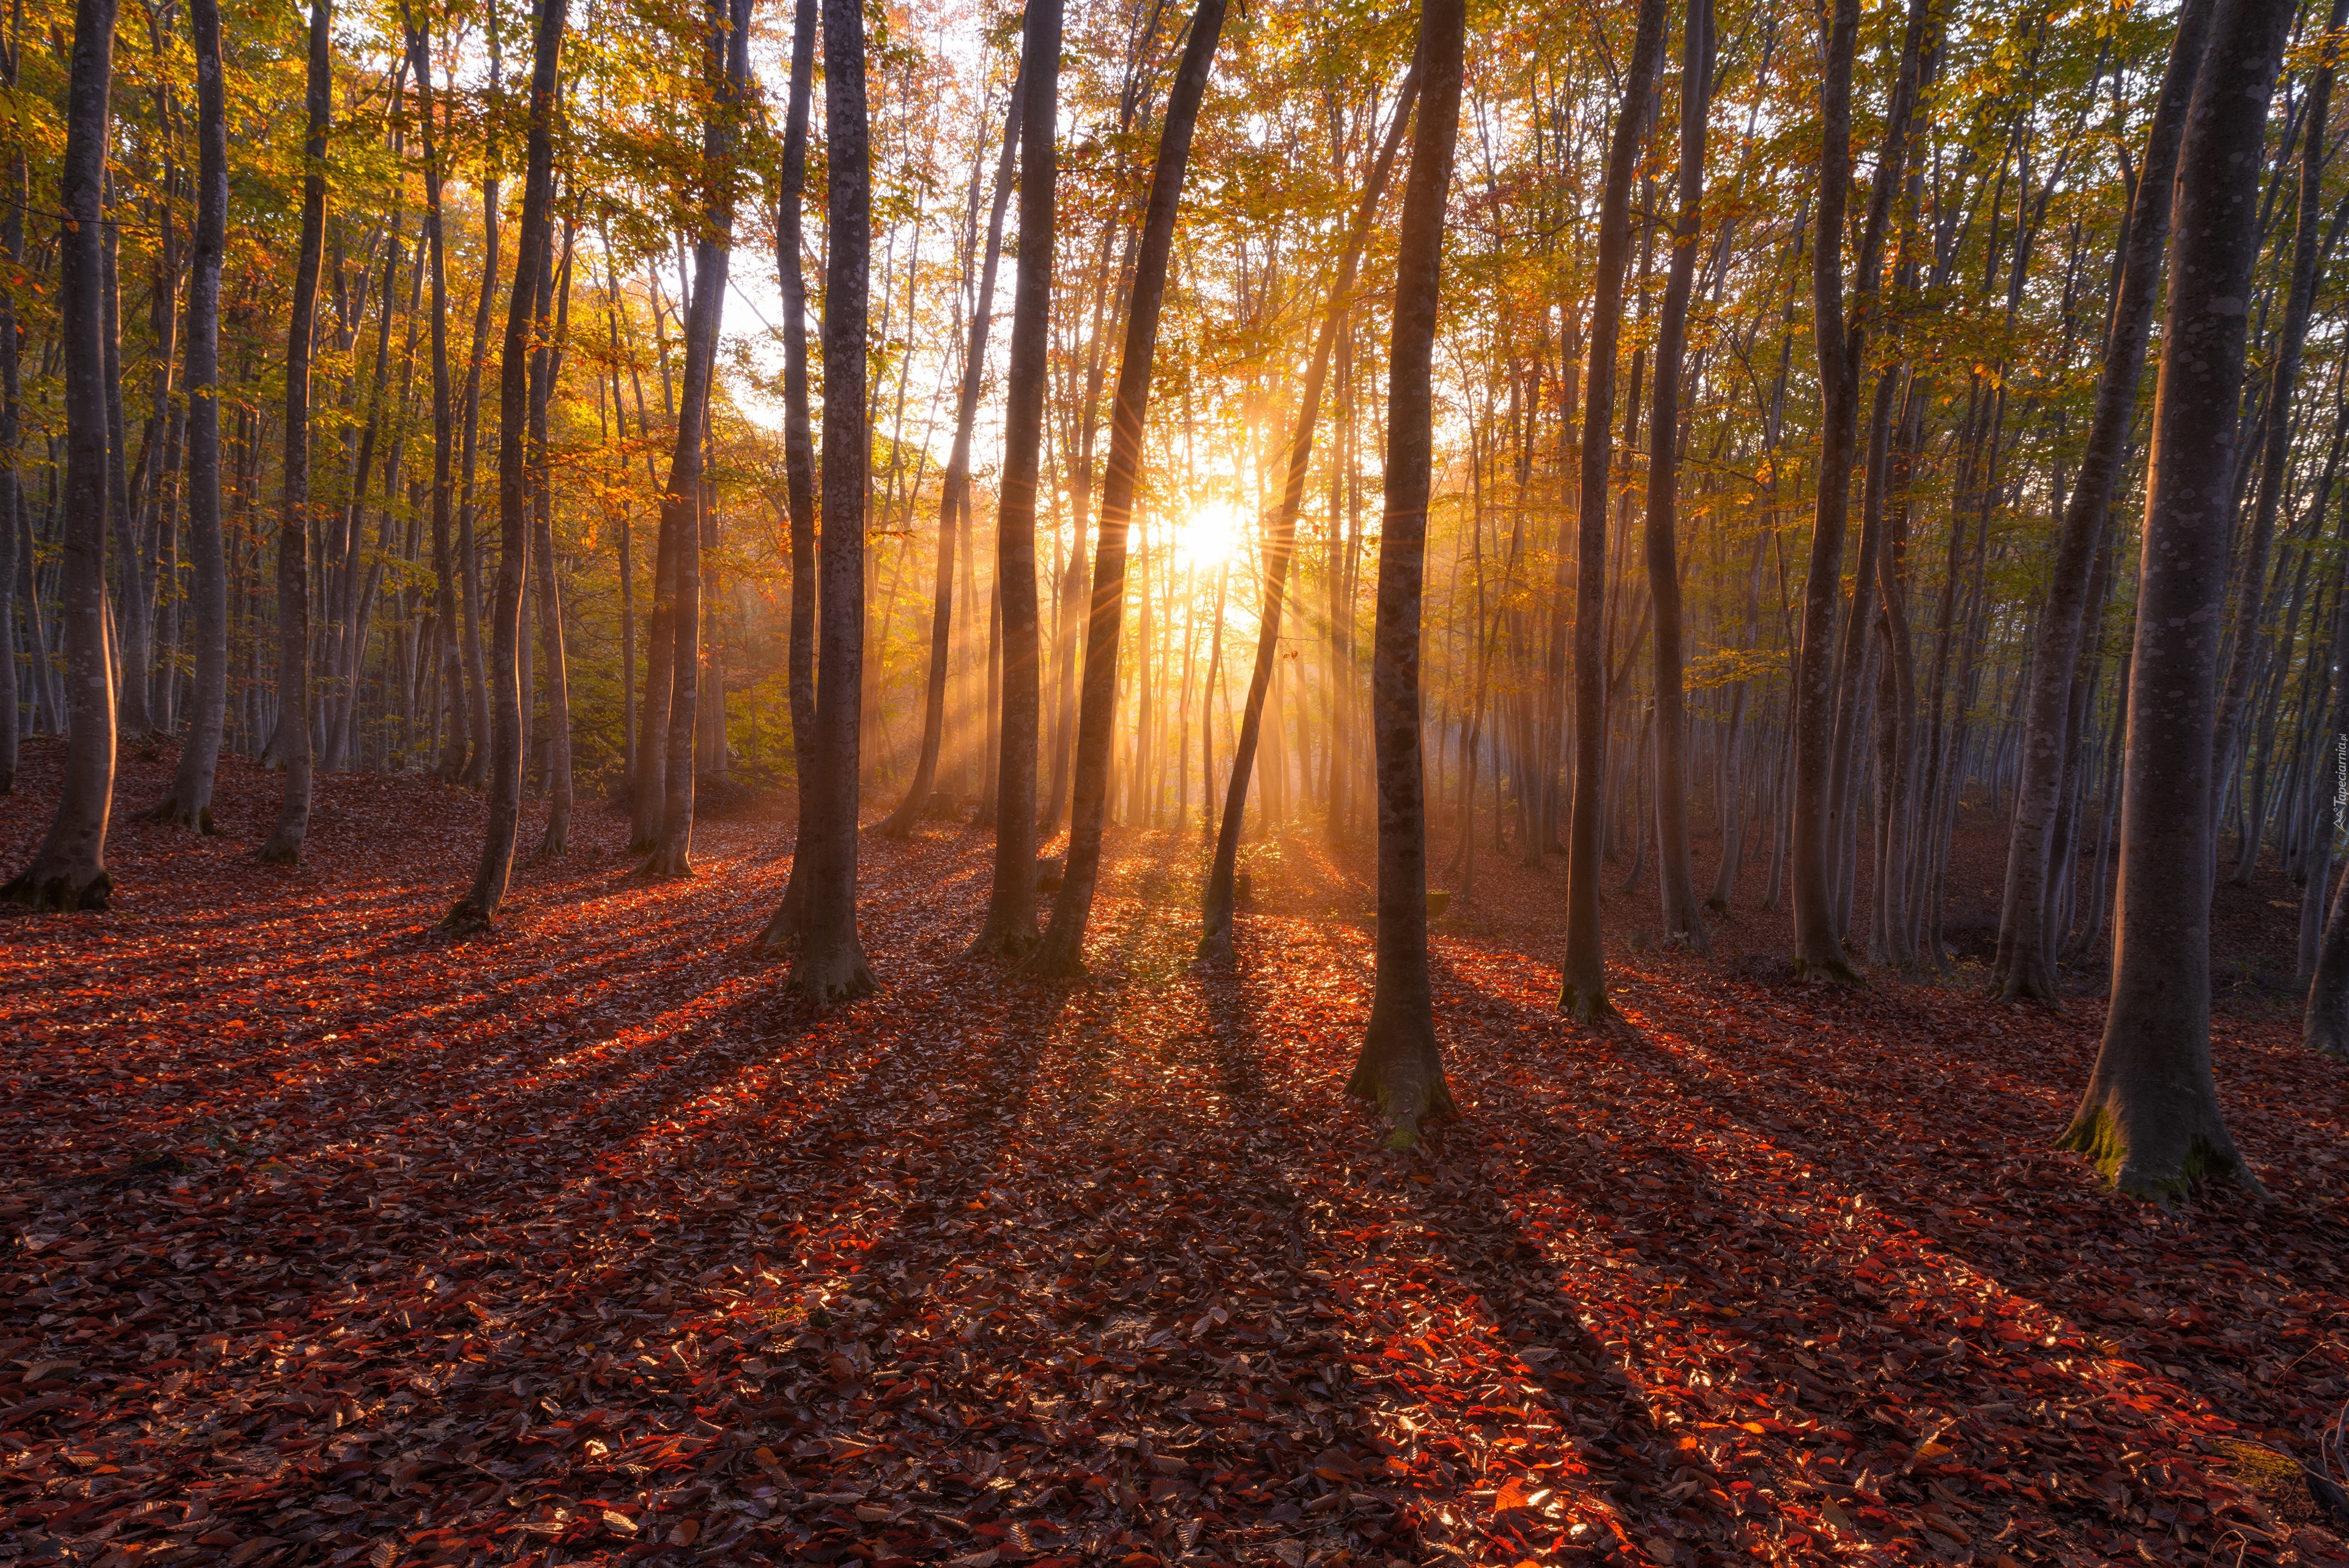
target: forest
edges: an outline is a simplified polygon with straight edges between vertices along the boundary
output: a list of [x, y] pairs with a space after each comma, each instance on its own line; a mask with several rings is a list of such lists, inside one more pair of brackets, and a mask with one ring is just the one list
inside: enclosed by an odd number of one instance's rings
[[1599, 1563], [2349, 1563], [2349, 113], [2332, 115], [2349, 0], [13, 0], [0, 26], [0, 1568], [605, 1562], [1319, 1568]]

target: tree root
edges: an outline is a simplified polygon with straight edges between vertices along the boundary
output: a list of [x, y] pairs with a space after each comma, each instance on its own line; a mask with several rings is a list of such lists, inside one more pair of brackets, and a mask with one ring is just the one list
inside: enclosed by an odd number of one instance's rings
[[1581, 992], [1569, 983], [1562, 986], [1557, 1005], [1560, 1011], [1568, 1013], [1577, 1023], [1588, 1025], [1620, 1016], [1602, 988]]
[[113, 885], [109, 876], [101, 868], [90, 881], [78, 885], [65, 872], [41, 877], [37, 865], [0, 888], [0, 901], [20, 904], [37, 911], [103, 913]]
[[289, 866], [298, 866], [302, 841], [285, 835], [281, 830], [274, 835], [256, 853], [256, 857], [263, 863]]
[[222, 830], [216, 826], [209, 805], [192, 814], [183, 806], [175, 794], [168, 796], [131, 820], [189, 828], [202, 836], [221, 836]]

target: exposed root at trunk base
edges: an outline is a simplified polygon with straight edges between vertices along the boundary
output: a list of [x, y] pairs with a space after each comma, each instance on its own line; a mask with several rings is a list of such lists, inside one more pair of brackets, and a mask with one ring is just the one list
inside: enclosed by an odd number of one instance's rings
[[290, 866], [298, 865], [302, 841], [285, 834], [281, 830], [274, 835], [256, 853], [256, 857], [264, 863]]
[[543, 859], [564, 857], [567, 853], [567, 832], [559, 830], [551, 821], [536, 852], [536, 858]]
[[1811, 960], [1798, 954], [1792, 959], [1793, 973], [1797, 980], [1830, 983], [1854, 987], [1866, 987], [1866, 979], [1846, 961], [1839, 958]]
[[2215, 1139], [2199, 1131], [2180, 1137], [2132, 1142], [2119, 1118], [2106, 1106], [2101, 1106], [2077, 1117], [2055, 1145], [2056, 1148], [2085, 1155], [2103, 1178], [2119, 1193], [2169, 1209], [2211, 1186], [2231, 1184], [2263, 1200], [2270, 1197], [2262, 1184], [2232, 1147], [2223, 1131]]
[[657, 848], [638, 868], [638, 875], [654, 879], [676, 879], [691, 877], [694, 874], [687, 851], [668, 851]]
[[138, 815], [133, 820], [189, 828], [202, 836], [220, 836], [221, 831], [215, 824], [209, 805], [192, 813], [183, 806], [175, 794], [168, 796], [148, 810]]
[[1034, 931], [1024, 934], [990, 928], [983, 930], [964, 950], [965, 957], [999, 960], [1016, 966], [1036, 949], [1040, 939]]
[[1206, 962], [1226, 964], [1235, 961], [1236, 954], [1231, 926], [1227, 920], [1222, 926], [1204, 929], [1195, 949], [1195, 959]]
[[1590, 1024], [1618, 1017], [1618, 1012], [1608, 998], [1602, 986], [1580, 990], [1569, 982], [1562, 986], [1557, 1005], [1560, 1011], [1568, 1013], [1577, 1023]]
[[494, 928], [494, 912], [482, 908], [469, 898], [458, 901], [444, 916], [436, 928], [440, 935], [460, 940], [486, 934]]
[[87, 880], [77, 882], [71, 873], [57, 872], [43, 877], [38, 864], [0, 888], [0, 901], [21, 904], [37, 911], [73, 912], [104, 912], [112, 886], [110, 877], [101, 868]]
[[1365, 1039], [1348, 1085], [1348, 1095], [1373, 1105], [1390, 1122], [1392, 1129], [1383, 1146], [1391, 1151], [1404, 1152], [1418, 1145], [1426, 1123], [1459, 1116], [1457, 1106], [1449, 1089], [1432, 1038], [1390, 1040], [1375, 1024]]
[[787, 984], [817, 1006], [826, 1006], [858, 999], [871, 994], [877, 989], [858, 942], [853, 935], [843, 940], [812, 937], [803, 942]]
[[1081, 947], [1054, 942], [1049, 933], [1018, 966], [1020, 972], [1033, 978], [1061, 980], [1083, 980], [1090, 973], [1083, 961]]

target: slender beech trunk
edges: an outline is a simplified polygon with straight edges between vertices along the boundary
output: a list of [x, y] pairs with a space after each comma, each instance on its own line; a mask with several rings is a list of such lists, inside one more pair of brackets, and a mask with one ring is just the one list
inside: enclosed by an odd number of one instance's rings
[[1648, 102], [1659, 72], [1664, 36], [1664, 0], [1640, 0], [1633, 51], [1609, 152], [1598, 235], [1597, 272], [1589, 325], [1576, 555], [1575, 667], [1575, 784], [1569, 828], [1568, 929], [1559, 1005], [1583, 1023], [1609, 1014], [1599, 918], [1605, 729], [1608, 702], [1604, 642], [1607, 537], [1616, 370], [1630, 237], [1630, 191]]
[[701, 560], [699, 513], [706, 479], [706, 431], [729, 267], [736, 192], [740, 106], [748, 74], [748, 0], [708, 0], [708, 73], [719, 88], [704, 128], [703, 172], [707, 184], [693, 258], [692, 296], [687, 307], [686, 354], [671, 466], [662, 500], [661, 529], [673, 557], [674, 605], [670, 633], [670, 677], [660, 830], [644, 870], [654, 877], [688, 876], [696, 796], [697, 732], [699, 716]]
[[1203, 899], [1200, 956], [1230, 959], [1237, 855], [1267, 696], [1276, 664], [1288, 577], [1325, 384], [1340, 331], [1352, 301], [1353, 286], [1361, 255], [1404, 131], [1411, 122], [1420, 82], [1415, 70], [1402, 82], [1389, 128], [1371, 167], [1357, 208], [1347, 244], [1339, 260], [1314, 351], [1300, 394], [1297, 429], [1289, 444], [1282, 494], [1269, 529], [1265, 555], [1265, 597], [1257, 651], [1217, 833], [1216, 850]]
[[968, 515], [972, 431], [982, 386], [1004, 225], [1015, 171], [1020, 124], [1021, 84], [1015, 79], [1007, 110], [1005, 134], [993, 186], [989, 222], [957, 400], [956, 432], [943, 486], [930, 652], [926, 688], [924, 724], [914, 779], [900, 805], [875, 828], [884, 836], [908, 837], [934, 787], [943, 737], [951, 636], [956, 518]]
[[2225, 1127], [2214, 1089], [2209, 1026], [2215, 659], [2226, 573], [2226, 536], [2251, 279], [2259, 248], [2256, 193], [2268, 108], [2292, 11], [2292, 0], [2217, 0], [2184, 131], [2176, 191], [2173, 279], [2165, 313], [2130, 681], [2116, 958], [2106, 1026], [2093, 1075], [2061, 1146], [2087, 1154], [2123, 1192], [2168, 1202], [2208, 1182], [2232, 1180], [2259, 1189]]
[[63, 501], [63, 618], [67, 676], [68, 742], [57, 812], [30, 866], [0, 890], [0, 897], [42, 909], [103, 910], [112, 886], [103, 860], [115, 772], [116, 717], [104, 576], [109, 492], [109, 420], [106, 403], [101, 228], [115, 7], [112, 0], [76, 0], [60, 203], [67, 219], [57, 246], [58, 331], [65, 372], [66, 465]]
[[[1126, 314], [1126, 334], [1111, 415], [1111, 442], [1102, 490], [1071, 784], [1071, 829], [1063, 875], [1050, 923], [1025, 966], [1033, 973], [1063, 976], [1082, 974], [1082, 945], [1096, 888], [1107, 803], [1125, 581], [1126, 539], [1139, 473], [1157, 331], [1177, 214], [1194, 129], [1225, 17], [1225, 0], [1199, 0], [1165, 107]], [[1268, 599], [1277, 626], [1278, 590]], [[1293, 534], [1294, 504], [1285, 504]], [[1301, 493], [1301, 474], [1291, 489]]]
[[[1371, 690], [1378, 804], [1376, 967], [1371, 1012], [1347, 1091], [1375, 1105], [1393, 1126], [1387, 1146], [1399, 1151], [1416, 1144], [1424, 1121], [1456, 1113], [1435, 1035], [1427, 948], [1426, 828], [1422, 727], [1421, 651], [1425, 545], [1433, 468], [1433, 359], [1440, 305], [1444, 222], [1458, 127], [1464, 56], [1464, 0], [1423, 0], [1414, 67], [1419, 85], [1413, 154], [1397, 236], [1397, 273], [1392, 316], [1384, 514], [1380, 543]], [[1648, 0], [1642, 10], [1643, 34], [1661, 15], [1663, 0]]]
[[[815, 729], [817, 760], [803, 841], [808, 860], [799, 946], [790, 984], [819, 1005], [868, 994], [875, 987], [862, 948], [856, 919], [861, 727], [864, 671], [865, 511], [870, 449], [866, 387], [871, 187], [862, 0], [823, 0], [827, 176], [826, 283], [823, 331], [825, 406], [822, 479], [824, 525], [821, 544], [822, 646], [818, 657]], [[748, 0], [739, 0], [747, 29]]]
[[2120, 270], [2090, 430], [2058, 535], [2049, 588], [2033, 648], [2018, 784], [2011, 829], [1993, 984], [2001, 1000], [2056, 1001], [2058, 992], [2044, 922], [2050, 846], [2064, 764], [2075, 667], [2084, 631], [2095, 553], [2124, 462], [2169, 233], [2173, 183], [2213, 0], [2188, 0], [2182, 5], [2123, 239]]
[[519, 664], [532, 516], [527, 455], [530, 339], [552, 232], [553, 150], [558, 75], [567, 0], [537, 0], [528, 114], [523, 204], [516, 238], [516, 264], [502, 351], [498, 463], [501, 553], [492, 618], [489, 814], [482, 855], [474, 884], [443, 923], [455, 931], [480, 929], [496, 918], [509, 887], [519, 827], [525, 736]]
[[[2334, 685], [2332, 722], [2317, 751], [2319, 786], [2311, 790], [2318, 846], [2313, 850], [2310, 873], [2311, 896], [2319, 898], [2329, 870], [2331, 844], [2344, 826], [2344, 801], [2338, 782], [2349, 770], [2349, 573], [2344, 573], [2344, 587], [2336, 602], [2333, 642]], [[2303, 1042], [2311, 1049], [2335, 1058], [2349, 1056], [2349, 869], [2344, 869], [2341, 885], [2334, 889], [2311, 971], [2302, 1019]]]
[[[481, 195], [483, 236], [481, 280], [476, 301], [462, 408], [460, 503], [458, 513], [456, 547], [462, 623], [462, 653], [471, 749], [460, 777], [467, 787], [479, 787], [487, 782], [491, 742], [487, 666], [481, 634], [481, 589], [475, 525], [475, 504], [481, 395], [499, 267], [501, 193], [496, 116], [487, 124]], [[497, 5], [486, 7], [485, 32], [490, 62], [490, 97], [494, 103], [502, 92], [502, 67]]]
[[436, 772], [450, 783], [461, 778], [472, 745], [471, 704], [468, 701], [451, 532], [455, 409], [448, 351], [448, 306], [442, 201], [444, 176], [433, 110], [429, 20], [409, 29], [409, 43], [419, 95], [427, 212], [425, 234], [430, 277], [430, 351], [432, 363], [434, 466], [430, 528], [434, 576], [433, 615], [440, 628], [440, 686], [449, 718]]
[[326, 144], [331, 110], [330, 0], [313, 0], [309, 30], [303, 211], [285, 371], [285, 428], [276, 577], [280, 644], [278, 680], [278, 747], [285, 775], [278, 823], [259, 855], [264, 862], [296, 863], [307, 834], [313, 770], [310, 677], [310, 577], [307, 560], [309, 521], [309, 418], [311, 364], [325, 224]]
[[1655, 618], [1653, 643], [1655, 704], [1656, 826], [1664, 937], [1703, 953], [1710, 941], [1693, 890], [1687, 809], [1686, 726], [1682, 677], [1682, 618], [1675, 536], [1681, 389], [1686, 321], [1701, 234], [1706, 124], [1713, 55], [1712, 0], [1687, 0], [1681, 88], [1680, 208], [1659, 330], [1645, 524], [1647, 566]]
[[[2285, 308], [2271, 363], [2267, 367], [2261, 473], [2236, 604], [2233, 641], [2220, 691], [2213, 740], [2214, 822], [2232, 773], [2254, 664], [2260, 649], [2269, 547], [2291, 478], [2292, 399], [2313, 306], [2318, 273], [2326, 123], [2334, 78], [2335, 47], [2323, 48], [2302, 109], [2300, 181]], [[2248, 885], [2262, 832], [2261, 802], [2252, 798], [2247, 816], [2238, 885]], [[2349, 0], [2333, 0], [2326, 37], [2336, 36], [2349, 17]]]
[[818, 0], [796, 0], [783, 156], [778, 188], [777, 255], [785, 356], [784, 454], [792, 585], [788, 641], [788, 691], [798, 797], [793, 859], [783, 899], [761, 937], [761, 945], [772, 950], [796, 939], [803, 902], [812, 786], [818, 766], [815, 701], [816, 625], [819, 594], [812, 449], [806, 360], [806, 299], [801, 254], [807, 133], [812, 93], [812, 55], [820, 24]]
[[1047, 382], [1055, 206], [1057, 95], [1062, 23], [1061, 0], [1029, 0], [1023, 22], [1019, 224], [999, 502], [997, 584], [1001, 619], [1001, 696], [996, 795], [997, 849], [988, 913], [971, 952], [1022, 959], [1037, 941], [1037, 764], [1040, 704], [1035, 527], [1044, 397]]
[[567, 323], [574, 230], [566, 223], [561, 264], [542, 283], [531, 371], [530, 403], [530, 452], [538, 632], [546, 676], [548, 734], [547, 760], [549, 814], [538, 852], [544, 857], [567, 854], [567, 836], [574, 802], [570, 701], [560, 575], [554, 547], [551, 472], [549, 463], [549, 403], [560, 375]]
[[[17, 303], [14, 280], [24, 261], [24, 209], [27, 185], [23, 151], [13, 147], [8, 155], [5, 189], [0, 196], [0, 794], [11, 794], [19, 760], [20, 725], [14, 603], [19, 576], [21, 475], [21, 389]], [[13, 47], [0, 54], [0, 85], [13, 93], [18, 82], [18, 55]], [[31, 672], [36, 691], [41, 680], [37, 670]], [[36, 644], [36, 657], [46, 652]]]
[[[220, 748], [224, 735], [227, 680], [227, 587], [221, 518], [219, 412], [219, 303], [226, 231], [228, 176], [218, 0], [191, 0], [190, 20], [196, 74], [199, 156], [191, 271], [187, 292], [185, 362], [187, 474], [195, 631], [195, 711], [171, 790], [148, 815], [150, 818], [214, 833], [211, 806]], [[0, 413], [0, 450], [15, 452], [14, 342], [0, 340], [0, 369], [8, 380], [7, 408]], [[0, 323], [0, 337], [14, 339], [5, 323]]]

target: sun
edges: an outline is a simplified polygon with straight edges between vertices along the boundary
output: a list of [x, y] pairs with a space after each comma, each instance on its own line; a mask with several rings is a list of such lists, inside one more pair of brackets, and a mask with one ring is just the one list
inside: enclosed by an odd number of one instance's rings
[[1199, 503], [1188, 510], [1175, 527], [1174, 542], [1177, 556], [1185, 566], [1212, 569], [1239, 556], [1247, 539], [1247, 514], [1237, 504], [1219, 499]]

